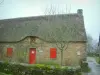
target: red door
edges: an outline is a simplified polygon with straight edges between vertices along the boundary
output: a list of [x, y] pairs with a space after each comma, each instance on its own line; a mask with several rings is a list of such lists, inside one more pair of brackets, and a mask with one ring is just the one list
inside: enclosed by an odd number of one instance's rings
[[12, 48], [7, 48], [7, 56], [10, 57], [12, 56], [13, 50]]
[[30, 48], [29, 57], [29, 64], [35, 64], [36, 62], [36, 48]]

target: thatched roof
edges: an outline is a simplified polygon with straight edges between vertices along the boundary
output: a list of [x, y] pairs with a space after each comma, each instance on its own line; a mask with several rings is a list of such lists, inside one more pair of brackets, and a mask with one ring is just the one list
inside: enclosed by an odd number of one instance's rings
[[[86, 34], [85, 30], [84, 23], [83, 15], [78, 13], [74, 13], [72, 14], [66, 14], [50, 15], [41, 16], [29, 17], [16, 18], [10, 19], [6, 19], [0, 20], [0, 40], [1, 42], [5, 41], [3, 42], [19, 41], [23, 39], [28, 36], [36, 36], [47, 41], [54, 41], [54, 39], [55, 37], [56, 41], [86, 41]], [[54, 34], [50, 35], [48, 35], [52, 32]], [[52, 39], [52, 37], [53, 36], [53, 37]]]

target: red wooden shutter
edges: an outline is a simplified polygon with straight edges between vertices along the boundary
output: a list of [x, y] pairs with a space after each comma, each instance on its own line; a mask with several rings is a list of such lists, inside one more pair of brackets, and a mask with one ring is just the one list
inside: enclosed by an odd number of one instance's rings
[[13, 49], [11, 48], [7, 48], [7, 56], [12, 56]]
[[50, 58], [56, 58], [56, 48], [50, 48]]

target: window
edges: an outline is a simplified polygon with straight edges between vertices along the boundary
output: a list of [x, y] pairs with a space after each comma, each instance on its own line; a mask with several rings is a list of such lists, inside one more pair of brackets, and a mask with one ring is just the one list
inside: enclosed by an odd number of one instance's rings
[[7, 56], [10, 57], [12, 56], [13, 49], [11, 48], [7, 48]]
[[54, 59], [55, 57], [56, 59], [56, 48], [50, 48], [50, 58]]

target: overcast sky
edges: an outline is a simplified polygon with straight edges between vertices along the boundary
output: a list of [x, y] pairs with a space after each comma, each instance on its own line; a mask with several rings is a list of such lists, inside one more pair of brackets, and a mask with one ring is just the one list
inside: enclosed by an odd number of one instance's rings
[[65, 11], [65, 8], [67, 8], [67, 12], [76, 13], [77, 11], [77, 9], [83, 9], [83, 12], [85, 24], [86, 32], [92, 36], [95, 40], [98, 40], [98, 38], [100, 31], [100, 13], [99, 15], [100, 11], [100, 0], [4, 0], [4, 2], [1, 1], [3, 0], [0, 0], [0, 2], [3, 2], [0, 5], [0, 19], [4, 19], [13, 18], [19, 17], [34, 16], [43, 15], [45, 10], [46, 9], [47, 9], [52, 5], [57, 8], [59, 8], [60, 11]]

